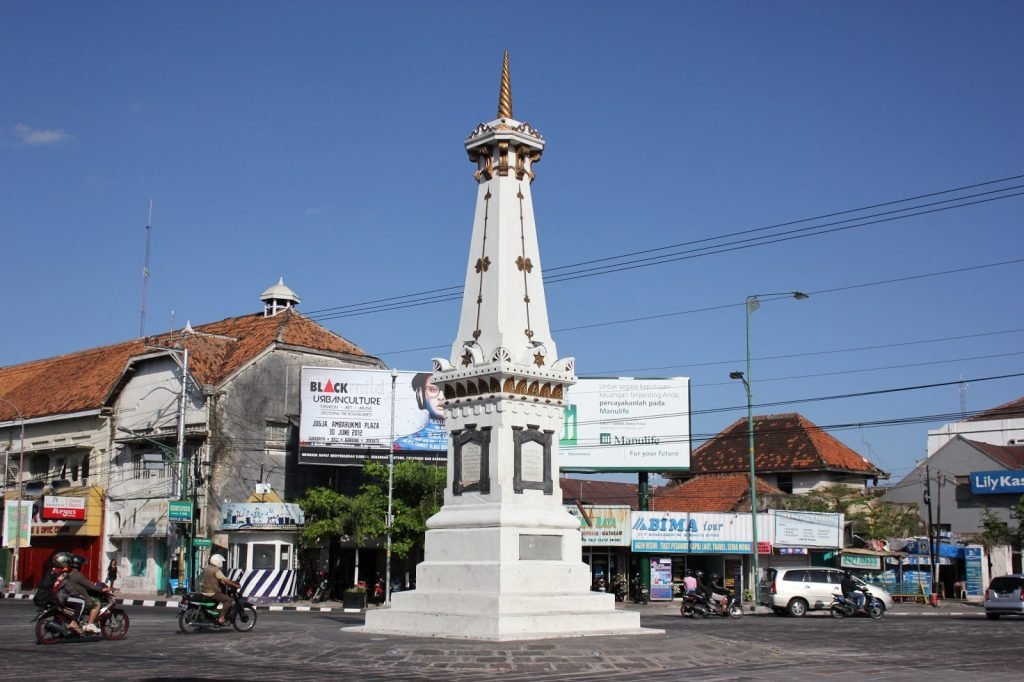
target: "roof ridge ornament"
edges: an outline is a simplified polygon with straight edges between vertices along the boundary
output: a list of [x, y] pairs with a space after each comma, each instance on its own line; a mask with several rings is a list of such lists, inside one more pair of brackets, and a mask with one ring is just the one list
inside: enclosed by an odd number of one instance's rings
[[504, 55], [499, 96], [497, 118], [513, 119], [509, 61], [508, 51], [504, 50]]

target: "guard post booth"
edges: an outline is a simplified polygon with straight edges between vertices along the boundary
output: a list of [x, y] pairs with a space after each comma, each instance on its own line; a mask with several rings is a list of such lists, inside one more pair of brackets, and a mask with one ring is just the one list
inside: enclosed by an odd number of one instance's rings
[[[244, 503], [224, 503], [221, 508], [220, 532], [227, 534], [229, 577], [241, 583], [242, 593], [255, 603], [269, 603], [295, 601], [299, 538], [304, 522], [303, 510], [296, 504], [286, 503], [266, 484], [257, 484], [256, 492]], [[209, 548], [196, 548], [204, 553], [203, 564], [208, 556]]]

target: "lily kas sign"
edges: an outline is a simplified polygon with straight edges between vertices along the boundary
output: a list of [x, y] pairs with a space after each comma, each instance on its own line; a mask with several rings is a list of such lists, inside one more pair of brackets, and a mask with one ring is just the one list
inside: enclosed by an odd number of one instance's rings
[[1024, 494], [1024, 470], [972, 472], [970, 478], [971, 490], [973, 494]]
[[86, 517], [86, 498], [78, 497], [50, 496], [44, 496], [41, 514], [42, 520], [69, 520], [84, 521]]

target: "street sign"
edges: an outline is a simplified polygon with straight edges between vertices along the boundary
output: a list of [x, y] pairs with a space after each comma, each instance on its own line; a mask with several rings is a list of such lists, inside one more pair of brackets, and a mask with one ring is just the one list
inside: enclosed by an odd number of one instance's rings
[[200, 548], [207, 548], [212, 547], [212, 540], [208, 538], [197, 538], [199, 537], [193, 539], [193, 546]]
[[188, 523], [192, 521], [193, 512], [192, 503], [186, 500], [168, 500], [168, 520], [171, 522]]

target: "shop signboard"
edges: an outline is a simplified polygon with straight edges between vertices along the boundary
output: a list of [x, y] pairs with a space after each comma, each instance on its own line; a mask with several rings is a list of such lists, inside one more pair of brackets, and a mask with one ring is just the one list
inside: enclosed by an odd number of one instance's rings
[[212, 547], [212, 540], [209, 538], [200, 538], [198, 537], [193, 539], [193, 547], [202, 548], [208, 548]]
[[876, 571], [881, 570], [881, 559], [879, 556], [871, 555], [849, 554], [843, 553], [840, 558], [840, 567], [845, 568], [851, 568], [865, 570], [872, 570]]
[[629, 506], [623, 505], [566, 505], [566, 510], [579, 520], [583, 546], [622, 546], [626, 547], [630, 545], [631, 510]]
[[304, 523], [303, 510], [298, 505], [290, 503], [262, 503], [247, 502], [243, 503], [226, 503], [222, 506], [221, 515], [221, 530], [296, 530], [302, 527]]
[[45, 520], [71, 520], [84, 521], [86, 517], [86, 499], [82, 497], [44, 496], [41, 511], [41, 518]]
[[774, 518], [774, 546], [788, 546], [818, 548], [834, 548], [842, 546], [842, 534], [844, 519], [843, 514], [810, 512], [782, 511], [776, 510], [770, 513]]
[[964, 547], [966, 589], [968, 596], [980, 597], [984, 595], [983, 576], [982, 546], [970, 546]]
[[[632, 513], [632, 535], [631, 548], [633, 552], [720, 554], [751, 553], [752, 547], [751, 516], [745, 513], [702, 513], [637, 511]], [[758, 516], [759, 531], [767, 531], [767, 525], [762, 514]]]
[[560, 469], [564, 471], [688, 471], [690, 466], [690, 425], [689, 378], [679, 377], [667, 379], [582, 379], [567, 391], [563, 433], [560, 439]]
[[970, 479], [971, 490], [973, 494], [1024, 494], [1024, 470], [1002, 470], [998, 471], [970, 472]]
[[168, 521], [173, 522], [188, 523], [192, 521], [192, 514], [193, 510], [192, 503], [186, 500], [168, 500]]

